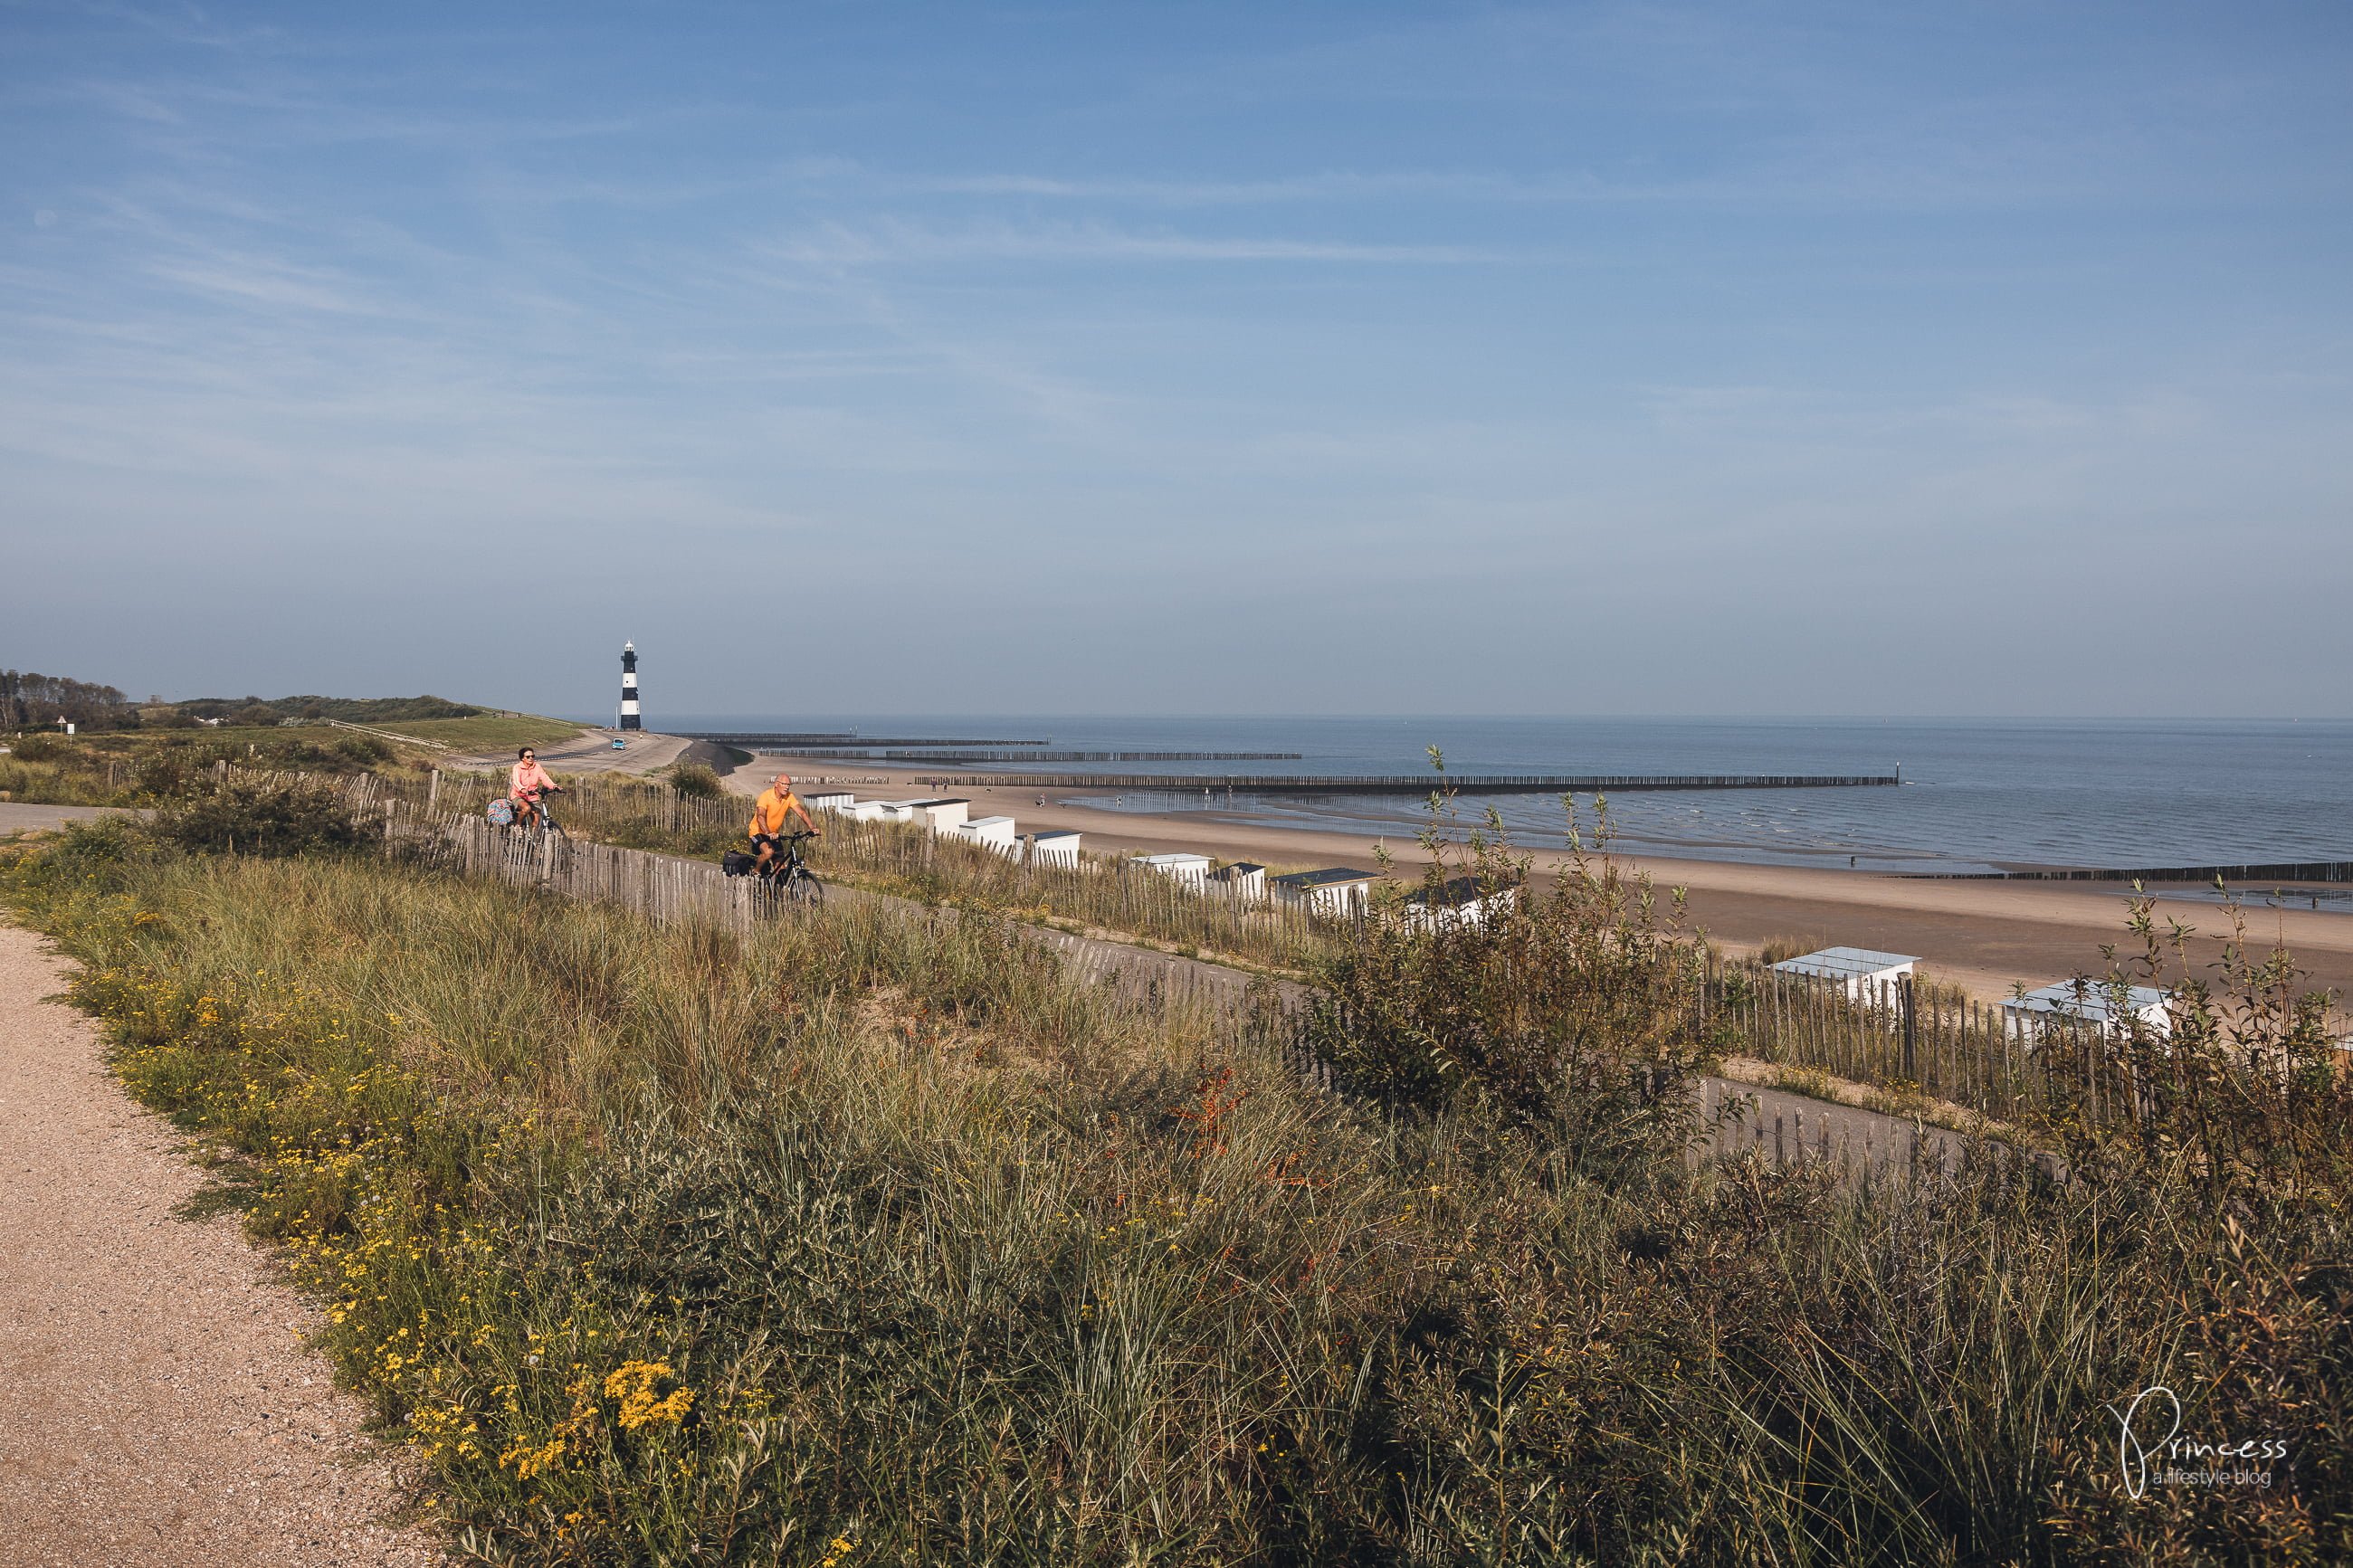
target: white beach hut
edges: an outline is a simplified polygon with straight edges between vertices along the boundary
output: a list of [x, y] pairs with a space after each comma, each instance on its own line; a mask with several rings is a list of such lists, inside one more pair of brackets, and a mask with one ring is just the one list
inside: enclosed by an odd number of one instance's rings
[[958, 797], [932, 798], [917, 803], [920, 814], [916, 819], [926, 824], [934, 834], [948, 834], [966, 822], [970, 805], [969, 799]]
[[952, 830], [952, 837], [1009, 857], [1018, 854], [1015, 818], [1004, 816], [992, 816], [965, 822]]
[[1446, 879], [1435, 890], [1419, 886], [1406, 896], [1404, 902], [1407, 923], [1417, 928], [1431, 928], [1456, 924], [1482, 925], [1492, 913], [1503, 910], [1514, 896], [1514, 889], [1493, 888], [1476, 877], [1462, 876]]
[[1838, 945], [1772, 964], [1772, 972], [1839, 984], [1851, 998], [1878, 1001], [1888, 994], [1899, 981], [1913, 974], [1917, 960], [1912, 956]]
[[1328, 868], [1272, 878], [1268, 884], [1275, 897], [1322, 914], [1348, 917], [1362, 915], [1367, 904], [1375, 875], [1346, 868]]
[[1212, 889], [1238, 901], [1254, 904], [1266, 901], [1265, 867], [1254, 863], [1239, 862], [1217, 868], [1209, 874], [1208, 881]]
[[2169, 1037], [2168, 993], [2156, 987], [2132, 986], [2126, 988], [2121, 1011], [2114, 987], [2094, 981], [2066, 981], [2046, 986], [2001, 1003], [2006, 1022], [2012, 1034], [2030, 1038], [2046, 1022], [2070, 1018], [2097, 1025], [2105, 1033], [2116, 1036], [2128, 1032], [2135, 1019], [2159, 1038]]
[[970, 801], [963, 798], [915, 797], [883, 803], [882, 820], [912, 823], [926, 826], [934, 833], [949, 832], [965, 821]]
[[813, 793], [803, 797], [804, 803], [811, 812], [839, 813], [854, 803], [853, 794], [844, 791], [828, 791], [821, 793]]
[[1209, 856], [1189, 853], [1166, 853], [1135, 858], [1129, 864], [1161, 874], [1198, 891], [1203, 888], [1214, 860]]
[[1033, 834], [1029, 840], [1030, 860], [1033, 864], [1076, 868], [1081, 864], [1081, 832], [1067, 830], [1050, 830]]
[[890, 803], [874, 800], [860, 801], [850, 799], [830, 809], [837, 815], [854, 821], [875, 821], [884, 819]]

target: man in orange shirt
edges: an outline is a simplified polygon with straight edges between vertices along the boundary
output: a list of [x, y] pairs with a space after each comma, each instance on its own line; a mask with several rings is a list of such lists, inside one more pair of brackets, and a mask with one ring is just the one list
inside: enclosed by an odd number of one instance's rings
[[820, 837], [822, 832], [794, 791], [789, 774], [779, 773], [769, 788], [757, 797], [748, 831], [762, 873], [783, 849], [782, 838], [792, 815], [797, 814], [810, 834]]

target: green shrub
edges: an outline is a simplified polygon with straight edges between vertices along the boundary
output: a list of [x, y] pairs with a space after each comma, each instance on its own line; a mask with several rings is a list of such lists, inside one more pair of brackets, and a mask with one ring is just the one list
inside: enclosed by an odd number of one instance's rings
[[132, 782], [142, 794], [156, 799], [176, 795], [187, 791], [199, 772], [195, 760], [185, 749], [155, 750], [139, 758], [132, 770]]
[[680, 795], [705, 799], [718, 798], [725, 793], [721, 778], [709, 766], [699, 763], [683, 763], [670, 769], [668, 775], [669, 782]]
[[135, 868], [145, 868], [168, 852], [136, 818], [126, 815], [69, 823], [32, 847], [15, 851], [12, 873], [21, 888], [47, 889], [81, 889], [111, 890], [126, 884]]
[[1698, 1060], [1688, 1004], [1701, 955], [1674, 917], [1662, 918], [1646, 879], [1626, 878], [1612, 861], [1578, 857], [1540, 897], [1499, 841], [1474, 835], [1468, 861], [1451, 865], [1433, 833], [1434, 858], [1421, 888], [1437, 899], [1451, 879], [1487, 895], [1483, 914], [1451, 918], [1397, 902], [1378, 904], [1355, 940], [1324, 968], [1307, 1038], [1350, 1086], [1398, 1108], [1426, 1113], [1468, 1100], [1507, 1121], [1556, 1134], [1568, 1105], [1594, 1127], [1654, 1128], [1683, 1115], [1678, 1087]]
[[18, 759], [26, 762], [48, 762], [59, 759], [69, 749], [66, 742], [60, 737], [40, 732], [24, 734], [12, 743], [13, 753]]
[[227, 851], [268, 856], [282, 856], [348, 850], [368, 840], [361, 820], [343, 796], [331, 786], [310, 779], [258, 780], [234, 773], [227, 781], [206, 781], [170, 799], [156, 814], [154, 830], [162, 839], [187, 849]]

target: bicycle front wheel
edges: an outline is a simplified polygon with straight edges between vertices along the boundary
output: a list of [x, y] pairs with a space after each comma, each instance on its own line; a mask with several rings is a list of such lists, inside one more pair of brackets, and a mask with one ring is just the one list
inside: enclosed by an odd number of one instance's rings
[[796, 903], [813, 908], [822, 908], [825, 900], [825, 885], [812, 874], [804, 872], [789, 884], [786, 896]]

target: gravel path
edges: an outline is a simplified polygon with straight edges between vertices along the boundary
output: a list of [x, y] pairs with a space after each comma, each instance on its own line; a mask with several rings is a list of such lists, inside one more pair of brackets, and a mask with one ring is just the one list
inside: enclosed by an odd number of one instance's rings
[[381, 1455], [361, 1433], [361, 1406], [332, 1386], [327, 1365], [300, 1344], [314, 1316], [243, 1238], [233, 1216], [183, 1222], [173, 1212], [203, 1184], [173, 1128], [131, 1102], [102, 1066], [97, 1029], [88, 1018], [46, 998], [63, 988], [67, 968], [29, 931], [0, 924], [0, 1564], [9, 1568], [410, 1568], [446, 1561], [423, 1531], [379, 1522], [406, 1495]]

